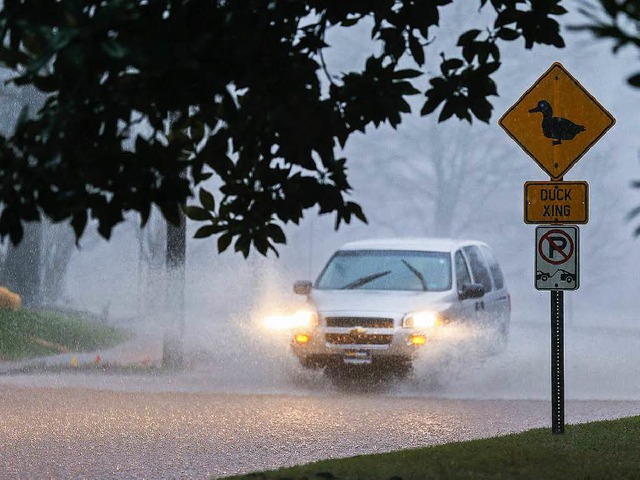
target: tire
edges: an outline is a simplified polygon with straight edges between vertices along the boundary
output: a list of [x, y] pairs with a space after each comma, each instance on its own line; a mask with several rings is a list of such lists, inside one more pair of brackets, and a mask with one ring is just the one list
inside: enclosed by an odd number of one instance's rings
[[306, 357], [298, 357], [299, 362], [302, 367], [306, 369], [313, 370], [317, 370], [321, 368], [322, 366], [317, 360], [317, 359]]
[[372, 364], [366, 365], [349, 365], [338, 362], [328, 363], [324, 371], [325, 375], [333, 381], [337, 385], [341, 386], [357, 384], [373, 384], [387, 383], [396, 379], [405, 379], [413, 370], [413, 366], [410, 359], [400, 358], [390, 358], [388, 359], [377, 359]]

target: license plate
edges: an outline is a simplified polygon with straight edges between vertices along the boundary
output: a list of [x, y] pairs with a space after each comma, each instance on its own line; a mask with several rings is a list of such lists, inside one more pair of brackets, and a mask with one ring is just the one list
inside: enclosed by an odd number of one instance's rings
[[343, 356], [344, 363], [351, 364], [370, 364], [372, 360], [371, 357], [371, 352], [363, 350], [346, 350]]

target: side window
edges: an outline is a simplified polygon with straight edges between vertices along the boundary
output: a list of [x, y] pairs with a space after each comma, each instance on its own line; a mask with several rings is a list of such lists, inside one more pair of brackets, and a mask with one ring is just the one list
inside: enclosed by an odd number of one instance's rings
[[481, 249], [487, 260], [489, 267], [496, 289], [500, 289], [504, 288], [504, 277], [499, 265], [494, 256], [491, 250], [487, 246], [482, 246]]
[[455, 255], [455, 271], [458, 291], [460, 291], [464, 283], [471, 283], [471, 278], [464, 258], [461, 251], [457, 251]]
[[470, 266], [475, 282], [482, 284], [486, 292], [492, 291], [492, 284], [489, 271], [486, 265], [480, 249], [476, 246], [471, 246], [463, 248], [469, 260]]

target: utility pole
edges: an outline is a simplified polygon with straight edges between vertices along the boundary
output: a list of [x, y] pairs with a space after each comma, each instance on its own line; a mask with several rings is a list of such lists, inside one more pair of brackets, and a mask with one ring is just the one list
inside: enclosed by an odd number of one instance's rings
[[163, 359], [163, 366], [174, 368], [179, 368], [183, 366], [184, 357], [183, 346], [185, 326], [185, 303], [186, 223], [184, 214], [180, 212], [180, 222], [177, 226], [167, 221], [166, 228], [166, 292], [165, 301], [168, 323], [164, 338]]
[[[166, 316], [168, 320], [164, 337], [162, 365], [166, 367], [173, 368], [182, 368], [184, 361], [184, 354], [183, 349], [185, 325], [185, 275], [186, 253], [186, 220], [183, 210], [178, 210], [179, 222], [176, 226], [167, 220], [166, 225], [165, 296]], [[172, 124], [176, 119], [175, 114], [169, 113], [167, 120], [167, 131], [170, 135]], [[186, 175], [186, 171], [182, 170], [182, 175]]]

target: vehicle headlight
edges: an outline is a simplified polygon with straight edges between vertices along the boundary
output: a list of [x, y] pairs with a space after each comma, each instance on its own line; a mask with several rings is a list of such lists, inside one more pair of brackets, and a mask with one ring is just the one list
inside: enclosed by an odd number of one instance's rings
[[315, 311], [308, 309], [302, 309], [293, 314], [292, 319], [292, 328], [302, 328], [313, 327], [318, 325], [318, 315]]
[[275, 330], [288, 330], [303, 329], [316, 326], [318, 325], [318, 313], [309, 309], [301, 309], [291, 315], [273, 316], [269, 316], [264, 319], [264, 323], [265, 327]]
[[403, 327], [414, 328], [430, 328], [438, 326], [442, 324], [442, 319], [438, 312], [428, 311], [418, 311], [409, 313], [404, 317], [403, 322]]

